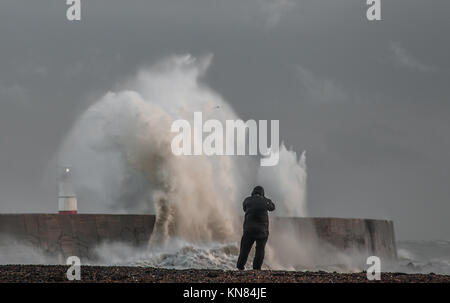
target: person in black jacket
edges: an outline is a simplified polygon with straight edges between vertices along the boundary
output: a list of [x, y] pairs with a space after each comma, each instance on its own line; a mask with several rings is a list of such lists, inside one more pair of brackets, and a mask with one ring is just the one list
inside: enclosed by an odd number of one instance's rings
[[275, 210], [275, 204], [269, 199], [265, 198], [264, 193], [264, 189], [260, 186], [256, 186], [253, 190], [251, 196], [246, 198], [243, 203], [243, 209], [245, 213], [245, 217], [243, 227], [243, 235], [241, 240], [239, 257], [237, 263], [237, 267], [239, 270], [243, 270], [247, 261], [248, 255], [252, 247], [254, 242], [256, 242], [256, 249], [253, 264], [253, 269], [260, 270], [264, 259], [264, 252], [269, 233], [269, 224], [268, 211], [272, 211]]

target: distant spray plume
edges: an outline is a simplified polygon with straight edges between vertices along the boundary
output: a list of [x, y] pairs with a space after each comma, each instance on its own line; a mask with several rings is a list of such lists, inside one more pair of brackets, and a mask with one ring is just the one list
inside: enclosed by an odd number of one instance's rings
[[171, 123], [176, 119], [193, 120], [193, 111], [202, 111], [205, 119], [216, 119], [224, 123], [226, 119], [238, 119], [237, 115], [226, 101], [201, 81], [211, 62], [212, 56], [196, 59], [188, 55], [171, 57], [145, 70], [140, 71], [137, 76], [123, 85], [123, 89], [115, 93], [109, 92], [87, 110], [79, 119], [61, 149], [61, 158], [75, 167], [75, 189], [95, 195], [97, 201], [110, 201], [119, 209], [136, 212], [156, 212], [157, 218], [152, 242], [162, 243], [172, 236], [196, 243], [236, 241], [240, 234], [240, 218], [243, 214], [241, 204], [254, 185], [259, 184], [267, 188], [267, 193], [277, 204], [277, 215], [290, 216], [305, 216], [305, 192], [306, 174], [304, 153], [299, 159], [294, 151], [288, 151], [282, 143], [280, 147], [280, 161], [279, 166], [260, 168], [258, 158], [247, 156], [174, 156], [169, 146], [174, 134], [170, 132]]

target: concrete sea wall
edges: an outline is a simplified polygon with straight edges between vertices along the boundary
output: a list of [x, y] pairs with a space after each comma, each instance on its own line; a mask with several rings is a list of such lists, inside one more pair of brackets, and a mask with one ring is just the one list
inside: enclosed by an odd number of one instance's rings
[[393, 222], [389, 220], [366, 219], [352, 218], [278, 218], [276, 217], [271, 219], [271, 230], [280, 233], [287, 227], [296, 231], [295, 235], [299, 238], [299, 242], [311, 243], [311, 239], [319, 239], [321, 243], [331, 248], [335, 248], [337, 251], [358, 253], [360, 255], [365, 257], [373, 255], [386, 259], [396, 260], [397, 254], [394, 227]]
[[[0, 237], [7, 237], [38, 247], [48, 254], [66, 256], [74, 255], [84, 258], [93, 258], [93, 247], [105, 242], [123, 242], [139, 248], [147, 245], [152, 232], [155, 221], [155, 215], [119, 215], [97, 214], [0, 214]], [[271, 217], [271, 234], [280, 233], [288, 227], [295, 230], [295, 234], [302, 239], [317, 238], [331, 246], [341, 250], [355, 250], [365, 255], [374, 255], [396, 259], [396, 249], [393, 222], [386, 220], [358, 219], [330, 218], [285, 218]]]
[[59, 255], [65, 257], [73, 255], [90, 259], [95, 257], [92, 250], [96, 246], [104, 242], [121, 242], [136, 246], [141, 246], [146, 245], [153, 230], [155, 216], [151, 215], [125, 215], [91, 214], [79, 214], [75, 215], [67, 214], [0, 214], [0, 237], [5, 237], [37, 247], [43, 250], [46, 254], [53, 255]]

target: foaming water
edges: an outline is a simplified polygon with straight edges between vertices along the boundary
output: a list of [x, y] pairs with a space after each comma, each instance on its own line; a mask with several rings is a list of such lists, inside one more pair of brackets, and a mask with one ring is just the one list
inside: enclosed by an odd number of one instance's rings
[[[153, 249], [159, 247], [169, 251], [173, 239], [183, 239], [200, 255], [210, 255], [214, 251], [200, 252], [214, 243], [234, 243], [239, 241], [241, 231], [242, 201], [258, 183], [267, 189], [267, 193], [276, 202], [278, 215], [289, 216], [305, 216], [306, 169], [304, 152], [299, 158], [295, 151], [289, 150], [282, 143], [279, 150], [279, 165], [271, 168], [260, 168], [258, 156], [174, 156], [171, 151], [171, 141], [174, 135], [170, 130], [172, 122], [179, 118], [192, 122], [194, 111], [202, 111], [204, 120], [215, 119], [222, 122], [240, 119], [228, 102], [202, 81], [211, 62], [212, 55], [197, 59], [187, 55], [168, 58], [149, 68], [141, 70], [136, 76], [126, 82], [115, 92], [108, 92], [88, 109], [77, 121], [61, 149], [61, 161], [74, 167], [73, 173], [75, 190], [81, 197], [85, 192], [91, 195], [93, 203], [104, 203], [117, 209], [131, 212], [156, 213], [157, 217], [149, 246]], [[183, 249], [185, 253], [190, 254], [190, 249]]]
[[36, 245], [28, 242], [22, 241], [15, 239], [11, 236], [0, 235], [0, 264], [41, 264], [52, 265], [61, 264], [63, 260], [63, 257], [59, 255], [54, 255], [46, 254], [44, 250]]
[[434, 273], [450, 275], [450, 241], [439, 240], [441, 241], [399, 241], [397, 244], [399, 261], [397, 266], [392, 269], [402, 272], [415, 273]]
[[[192, 243], [178, 238], [172, 238], [162, 246], [137, 248], [123, 243], [104, 243], [94, 248], [93, 254], [95, 258], [90, 260], [86, 259], [81, 260], [83, 265], [124, 266], [150, 267], [172, 269], [207, 269], [234, 270], [239, 251], [238, 242], [213, 242], [201, 244]], [[277, 252], [280, 258], [273, 258], [273, 251], [279, 242], [267, 247], [265, 261], [262, 268], [276, 270], [345, 272], [360, 272], [367, 269], [364, 258], [356, 252], [335, 250], [321, 243], [312, 245], [305, 240], [302, 248], [291, 246], [288, 254], [283, 249]], [[430, 273], [450, 275], [450, 241], [398, 241], [397, 245], [398, 249], [398, 260], [387, 262], [383, 259], [381, 270], [385, 272], [420, 273], [426, 274]], [[47, 254], [43, 249], [30, 243], [18, 241], [10, 237], [0, 236], [0, 264], [65, 264], [64, 256]], [[252, 249], [247, 264], [247, 268], [251, 268], [251, 264], [254, 253]], [[285, 263], [280, 263], [280, 259], [284, 259]]]
[[[140, 250], [126, 245], [117, 243], [111, 244], [105, 244], [97, 247], [96, 252], [100, 258], [94, 264], [111, 266], [112, 265], [153, 267], [172, 269], [209, 269], [234, 270], [239, 252], [238, 242], [222, 243], [215, 242], [203, 245], [197, 245], [178, 239], [172, 239], [166, 246], [155, 249], [144, 249]], [[382, 272], [422, 273], [426, 274], [430, 273], [450, 275], [450, 262], [449, 257], [450, 241], [399, 241], [398, 246], [398, 261], [382, 262]], [[305, 262], [290, 266], [280, 265], [268, 258], [263, 265], [263, 269], [305, 271], [347, 272], [360, 272], [367, 269], [364, 259], [358, 260], [361, 256], [357, 252], [330, 251], [328, 256], [324, 255], [325, 246], [316, 250], [316, 262]], [[251, 262], [255, 250], [251, 251], [247, 264], [247, 268], [251, 268]]]
[[96, 254], [101, 258], [95, 262], [95, 264], [106, 265], [138, 266], [174, 269], [214, 269], [231, 270], [235, 269], [235, 263], [239, 252], [237, 242], [225, 243], [214, 242], [203, 245], [193, 244], [180, 239], [171, 239], [170, 243], [158, 248], [137, 250], [129, 246], [118, 243], [112, 244], [105, 244], [96, 248]]

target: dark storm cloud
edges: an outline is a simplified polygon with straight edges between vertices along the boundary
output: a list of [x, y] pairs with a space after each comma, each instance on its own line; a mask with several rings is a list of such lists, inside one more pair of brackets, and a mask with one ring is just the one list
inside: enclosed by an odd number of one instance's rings
[[[450, 78], [449, 1], [383, 1], [382, 6], [382, 22], [370, 23], [365, 20], [365, 1], [305, 1], [283, 0], [214, 1], [200, 0], [178, 1], [120, 1], [102, 0], [82, 1], [82, 22], [72, 24], [65, 19], [65, 1], [47, 0], [34, 1], [4, 0], [0, 5], [0, 211], [54, 211], [56, 206], [55, 177], [56, 154], [61, 142], [75, 120], [93, 101], [141, 68], [171, 54], [191, 53], [195, 55], [214, 54], [213, 62], [205, 81], [226, 98], [244, 119], [280, 119], [281, 139], [298, 151], [307, 150], [308, 174], [308, 206], [311, 216], [369, 217], [394, 219], [399, 238], [446, 238], [450, 230], [450, 192], [448, 182], [450, 178], [449, 100], [448, 83]], [[80, 199], [80, 207], [86, 211], [109, 211], [105, 206]]]

